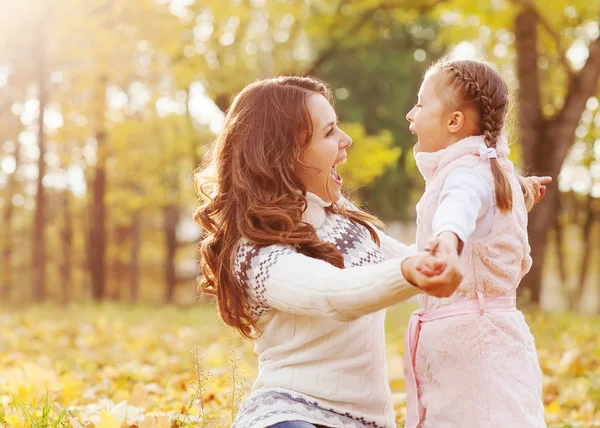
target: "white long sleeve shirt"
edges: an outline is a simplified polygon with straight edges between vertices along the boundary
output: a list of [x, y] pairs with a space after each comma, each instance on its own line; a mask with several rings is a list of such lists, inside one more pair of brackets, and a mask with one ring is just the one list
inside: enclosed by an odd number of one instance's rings
[[495, 199], [492, 188], [484, 178], [473, 169], [465, 168], [458, 168], [446, 176], [440, 196], [440, 202], [433, 219], [433, 237], [445, 231], [453, 232], [465, 243], [470, 237], [479, 238], [484, 237], [491, 231], [495, 212]]
[[376, 245], [364, 227], [326, 209], [327, 204], [315, 195], [307, 194], [308, 206], [302, 219], [315, 227], [321, 240], [336, 245], [344, 258], [346, 268], [340, 269], [325, 262], [299, 254], [293, 248], [277, 245], [258, 247], [242, 240], [234, 262], [234, 272], [250, 295], [250, 307], [263, 334], [254, 342], [259, 361], [258, 375], [249, 398], [245, 400], [234, 423], [234, 427], [261, 428], [286, 420], [298, 420], [334, 427], [396, 427], [387, 373], [384, 325], [385, 307], [405, 300], [421, 292], [406, 281], [402, 274], [401, 261], [416, 252], [416, 246], [408, 247], [380, 233], [381, 247]]

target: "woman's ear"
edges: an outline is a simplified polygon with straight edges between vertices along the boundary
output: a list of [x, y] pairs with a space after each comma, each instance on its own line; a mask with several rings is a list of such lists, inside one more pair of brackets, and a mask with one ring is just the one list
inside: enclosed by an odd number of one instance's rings
[[449, 133], [454, 134], [459, 132], [465, 125], [465, 120], [466, 118], [464, 113], [460, 111], [455, 111], [450, 114], [447, 123], [447, 128]]

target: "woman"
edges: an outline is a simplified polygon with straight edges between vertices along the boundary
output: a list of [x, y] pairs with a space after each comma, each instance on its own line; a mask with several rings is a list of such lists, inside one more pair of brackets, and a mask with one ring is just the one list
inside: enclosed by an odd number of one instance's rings
[[200, 246], [203, 291], [216, 296], [221, 318], [245, 336], [254, 339], [259, 361], [258, 375], [250, 396], [243, 404], [233, 426], [240, 427], [365, 427], [395, 426], [385, 355], [384, 308], [423, 292], [440, 297], [451, 295], [462, 279], [455, 259], [421, 253], [386, 236], [375, 226], [381, 223], [375, 218], [358, 210], [341, 196], [342, 179], [334, 168], [346, 160], [346, 150], [353, 142], [338, 126], [329, 91], [324, 84], [312, 78], [281, 77], [256, 82], [248, 86], [237, 96], [227, 114], [224, 127], [195, 182], [202, 201], [194, 217], [206, 232]]

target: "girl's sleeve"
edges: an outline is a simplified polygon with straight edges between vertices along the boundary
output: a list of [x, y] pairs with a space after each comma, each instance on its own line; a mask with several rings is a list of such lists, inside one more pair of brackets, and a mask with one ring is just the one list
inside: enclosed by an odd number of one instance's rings
[[493, 205], [493, 196], [490, 186], [483, 176], [470, 168], [458, 168], [446, 176], [440, 196], [438, 207], [434, 215], [432, 225], [434, 237], [445, 231], [454, 232], [464, 244], [476, 229], [478, 220], [482, 218]]
[[312, 258], [296, 252], [290, 247], [276, 245], [261, 247], [242, 242], [239, 247], [234, 263], [234, 274], [249, 293], [251, 313], [257, 317], [272, 309], [301, 315], [318, 316], [329, 316], [341, 321], [348, 321], [379, 310], [408, 299], [421, 292], [404, 278], [401, 268], [402, 258], [385, 261], [379, 264], [369, 265], [340, 269], [322, 260]]

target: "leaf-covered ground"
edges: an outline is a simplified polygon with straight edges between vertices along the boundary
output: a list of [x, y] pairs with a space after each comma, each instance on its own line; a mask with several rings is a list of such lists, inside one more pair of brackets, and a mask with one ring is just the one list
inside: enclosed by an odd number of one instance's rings
[[[159, 307], [133, 307], [122, 305], [89, 306], [78, 305], [65, 308], [45, 307], [23, 310], [4, 308], [0, 313], [0, 425], [8, 427], [95, 427], [99, 428], [200, 426], [213, 427], [229, 426], [234, 414], [256, 373], [256, 360], [249, 342], [241, 340], [217, 319], [213, 307], [201, 305], [191, 308]], [[544, 399], [549, 427], [600, 427], [600, 318], [576, 315], [562, 315], [527, 312], [527, 317], [536, 338], [540, 360], [544, 374]], [[399, 427], [403, 426], [405, 411], [404, 381], [402, 374], [403, 335], [411, 306], [401, 306], [388, 311], [387, 326], [389, 371]]]

